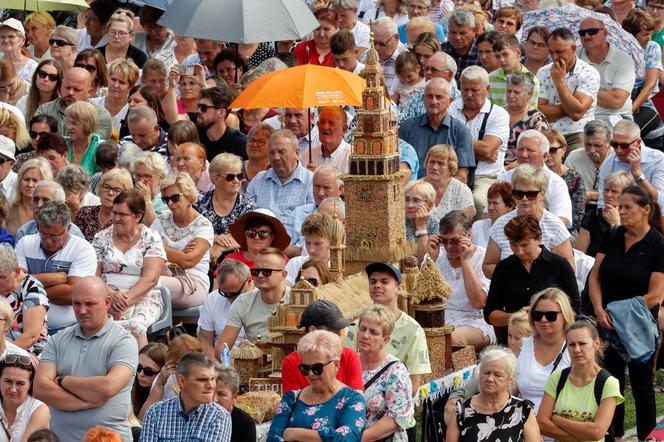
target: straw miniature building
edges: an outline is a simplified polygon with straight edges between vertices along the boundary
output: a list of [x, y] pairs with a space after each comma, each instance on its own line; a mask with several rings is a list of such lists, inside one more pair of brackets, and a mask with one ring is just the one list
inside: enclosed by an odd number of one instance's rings
[[231, 352], [231, 356], [232, 364], [239, 374], [241, 383], [241, 385], [249, 385], [249, 378], [257, 377], [262, 362], [263, 352], [256, 346], [249, 341], [243, 340], [238, 346], [234, 346]]

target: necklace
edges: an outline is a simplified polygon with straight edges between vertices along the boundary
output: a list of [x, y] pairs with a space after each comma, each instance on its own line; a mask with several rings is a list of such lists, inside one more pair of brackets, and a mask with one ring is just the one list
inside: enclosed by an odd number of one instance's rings
[[313, 388], [310, 388], [310, 392], [316, 402], [316, 404], [321, 404], [323, 403], [331, 397], [335, 395], [338, 390], [338, 382], [333, 389], [331, 395], [327, 396], [323, 396], [323, 400], [314, 392]]

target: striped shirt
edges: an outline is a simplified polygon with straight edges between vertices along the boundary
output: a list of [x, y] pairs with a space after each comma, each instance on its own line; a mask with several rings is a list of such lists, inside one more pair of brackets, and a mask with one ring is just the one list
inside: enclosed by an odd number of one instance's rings
[[[490, 92], [490, 100], [496, 105], [504, 107], [507, 104], [506, 99], [506, 80], [507, 74], [503, 68], [498, 68], [489, 74]], [[531, 97], [528, 103], [535, 108], [537, 108], [537, 103], [539, 95], [540, 82], [537, 76], [533, 75], [534, 86]], [[531, 73], [526, 67], [521, 64], [521, 69], [518, 73]]]

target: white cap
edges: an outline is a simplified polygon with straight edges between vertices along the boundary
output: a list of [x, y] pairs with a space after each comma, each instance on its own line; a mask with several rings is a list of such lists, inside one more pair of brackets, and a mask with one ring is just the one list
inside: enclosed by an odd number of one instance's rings
[[15, 150], [16, 150], [14, 141], [7, 137], [0, 134], [0, 154], [12, 160], [15, 160]]
[[20, 32], [24, 37], [25, 35], [25, 31], [23, 26], [20, 21], [14, 18], [9, 18], [0, 24], [0, 29], [3, 27], [8, 27], [14, 30]]

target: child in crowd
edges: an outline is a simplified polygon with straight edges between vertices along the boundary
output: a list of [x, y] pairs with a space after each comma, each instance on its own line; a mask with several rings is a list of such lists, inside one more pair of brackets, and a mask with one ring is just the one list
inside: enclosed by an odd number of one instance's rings
[[400, 110], [404, 110], [408, 104], [411, 97], [419, 93], [424, 91], [425, 81], [424, 77], [422, 73], [422, 68], [413, 52], [405, 51], [398, 56], [395, 63], [395, 71], [399, 79], [394, 86], [392, 95], [392, 99], [398, 106]]
[[512, 314], [508, 322], [508, 348], [516, 355], [520, 354], [521, 346], [521, 339], [530, 336], [534, 333], [533, 332], [528, 319], [528, 314], [524, 311], [519, 311]]

